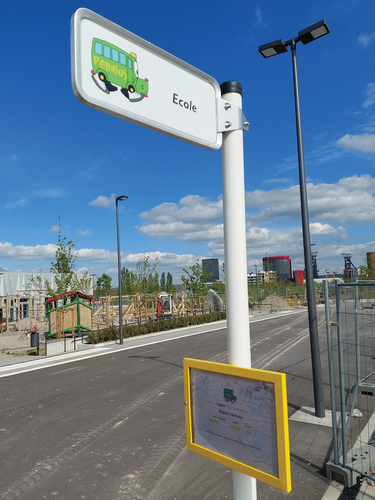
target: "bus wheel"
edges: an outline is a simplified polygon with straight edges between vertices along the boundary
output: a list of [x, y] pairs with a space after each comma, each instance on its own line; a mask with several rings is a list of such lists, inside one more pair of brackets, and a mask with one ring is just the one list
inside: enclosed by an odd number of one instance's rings
[[105, 77], [104, 73], [100, 72], [98, 75], [100, 80], [104, 82], [106, 81], [106, 75]]
[[135, 91], [135, 89], [133, 85], [129, 85], [129, 86], [128, 88], [129, 92], [134, 93]]

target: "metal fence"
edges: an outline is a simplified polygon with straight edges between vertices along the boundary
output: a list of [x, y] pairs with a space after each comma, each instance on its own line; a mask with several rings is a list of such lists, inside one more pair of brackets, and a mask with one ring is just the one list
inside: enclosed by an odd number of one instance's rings
[[337, 283], [330, 287], [327, 280], [324, 285], [327, 333], [327, 344], [329, 364], [333, 438], [333, 460], [327, 463], [327, 475], [329, 479], [335, 479], [349, 488], [353, 486], [361, 476], [373, 479], [375, 460], [375, 353], [375, 282]]

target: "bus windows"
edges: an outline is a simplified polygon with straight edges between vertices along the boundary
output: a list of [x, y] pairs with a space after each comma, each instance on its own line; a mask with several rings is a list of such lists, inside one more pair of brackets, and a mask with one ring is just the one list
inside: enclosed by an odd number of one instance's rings
[[104, 57], [108, 58], [106, 59], [111, 59], [111, 51], [110, 47], [109, 47], [105, 45], [104, 46]]
[[132, 68], [132, 62], [130, 58], [128, 60], [128, 64], [130, 71]]
[[102, 44], [100, 42], [96, 42], [94, 47], [95, 53], [101, 56], [102, 54]]
[[112, 57], [113, 61], [118, 62], [119, 62], [119, 54], [117, 50], [112, 48]]
[[120, 54], [120, 64], [123, 64], [121, 65], [126, 66], [126, 59], [125, 54], [121, 53]]

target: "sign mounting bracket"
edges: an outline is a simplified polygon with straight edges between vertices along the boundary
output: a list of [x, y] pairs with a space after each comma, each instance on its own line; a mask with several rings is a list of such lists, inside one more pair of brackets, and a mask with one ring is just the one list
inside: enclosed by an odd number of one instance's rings
[[246, 119], [244, 114], [241, 108], [221, 98], [218, 101], [218, 132], [226, 132], [231, 131], [238, 130], [249, 131], [249, 123]]

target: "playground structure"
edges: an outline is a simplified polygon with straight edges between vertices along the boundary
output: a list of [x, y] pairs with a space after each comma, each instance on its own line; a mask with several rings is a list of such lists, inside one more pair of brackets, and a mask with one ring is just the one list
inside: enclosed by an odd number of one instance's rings
[[25, 289], [27, 290], [18, 291], [14, 294], [8, 294], [5, 296], [0, 296], [0, 333], [7, 331], [12, 327], [19, 331], [31, 331], [34, 326], [42, 326], [46, 324], [44, 309], [44, 301], [45, 289]]
[[93, 297], [77, 291], [58, 295], [47, 299], [45, 303], [49, 326], [48, 331], [48, 337], [52, 337], [57, 336], [58, 340], [64, 336], [81, 337], [85, 331], [92, 331], [92, 303]]
[[[202, 314], [210, 312], [207, 308], [207, 297], [188, 297], [187, 294], [173, 295], [163, 292], [156, 294], [138, 294], [131, 296], [127, 295], [122, 297], [123, 307], [122, 316], [124, 324], [129, 324], [140, 323], [179, 316], [184, 316]], [[119, 296], [107, 296], [102, 298], [101, 305], [93, 314], [93, 321], [94, 325], [106, 324], [108, 326], [119, 322]]]
[[[107, 296], [94, 304], [99, 305], [93, 314], [92, 297], [79, 292], [69, 293], [64, 298], [60, 296], [50, 298], [46, 300], [46, 289], [28, 289], [18, 291], [0, 298], [0, 334], [6, 331], [31, 332], [33, 327], [37, 326], [40, 332], [44, 332], [50, 337], [57, 335], [68, 334], [74, 329], [79, 336], [85, 330], [91, 330], [93, 326], [97, 327], [119, 323], [119, 296]], [[195, 297], [188, 296], [186, 293], [173, 295], [163, 292], [156, 294], [138, 294], [131, 296], [123, 296], [123, 308], [122, 315], [124, 324], [140, 323], [179, 316], [185, 316], [203, 314], [211, 310], [207, 303], [207, 296]]]

